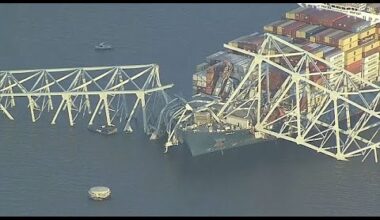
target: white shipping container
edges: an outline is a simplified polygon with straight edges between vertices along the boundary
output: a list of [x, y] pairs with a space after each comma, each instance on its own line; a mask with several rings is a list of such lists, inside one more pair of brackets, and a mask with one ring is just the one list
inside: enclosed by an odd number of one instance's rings
[[198, 79], [198, 74], [196, 73], [192, 75], [194, 76], [191, 78], [195, 81], [199, 80]]
[[377, 59], [374, 59], [370, 60], [364, 61], [362, 65], [363, 65], [363, 69], [365, 69], [370, 68], [374, 66], [378, 66], [379, 62], [379, 60]]
[[364, 69], [363, 72], [363, 76], [365, 79], [369, 79], [375, 77], [377, 77], [379, 74], [379, 67], [377, 66], [367, 69]]
[[379, 53], [376, 53], [368, 57], [363, 58], [362, 60], [364, 63], [369, 62], [375, 60], [379, 60]]

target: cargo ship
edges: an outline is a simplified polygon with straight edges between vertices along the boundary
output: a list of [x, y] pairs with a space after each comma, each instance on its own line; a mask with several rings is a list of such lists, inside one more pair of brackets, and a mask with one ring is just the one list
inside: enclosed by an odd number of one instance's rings
[[[378, 83], [379, 79], [380, 41], [379, 42], [380, 26], [377, 21], [380, 14], [380, 3], [321, 3], [315, 4], [299, 3], [299, 7], [287, 12], [278, 20], [264, 26], [262, 31], [257, 31], [230, 41], [228, 45], [248, 51], [258, 53], [265, 38], [265, 33], [270, 33], [330, 63], [336, 67], [344, 69], [372, 83]], [[269, 136], [264, 137], [263, 134], [254, 130], [255, 116], [250, 117], [232, 114], [224, 118], [222, 122], [215, 123], [212, 113], [199, 112], [194, 114], [192, 122], [182, 126], [177, 132], [177, 139], [188, 146], [194, 156], [217, 151], [274, 140], [277, 138]], [[193, 94], [216, 99], [225, 103], [245, 76], [252, 62], [253, 57], [226, 49], [207, 56], [205, 62], [196, 66], [193, 76]], [[287, 75], [281, 70], [268, 65], [267, 69], [268, 73], [267, 82], [267, 93], [280, 90]], [[312, 98], [303, 108], [307, 108], [307, 105], [316, 108], [323, 98], [323, 94]], [[310, 72], [326, 71], [327, 67], [324, 63], [317, 62], [315, 67], [311, 67]], [[291, 64], [295, 66], [301, 60], [296, 57], [289, 59]], [[285, 114], [279, 109], [275, 117], [280, 118]], [[377, 94], [366, 94], [365, 99], [371, 99]], [[357, 109], [349, 113], [353, 116], [362, 111]], [[315, 77], [313, 81], [320, 83], [321, 77]], [[279, 65], [286, 65], [282, 60], [278, 59]], [[359, 99], [352, 96], [351, 99]]]

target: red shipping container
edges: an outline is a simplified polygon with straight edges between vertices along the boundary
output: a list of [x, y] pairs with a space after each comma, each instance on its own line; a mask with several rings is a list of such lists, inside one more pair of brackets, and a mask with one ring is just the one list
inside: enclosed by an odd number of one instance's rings
[[306, 26], [306, 23], [298, 21], [295, 21], [295, 22], [284, 27], [283, 28], [282, 35], [292, 36], [292, 32], [294, 32], [293, 36], [294, 34], [295, 36], [295, 31], [293, 30], [298, 30], [298, 29], [303, 27]]
[[261, 36], [257, 36], [240, 40], [237, 43], [239, 48], [255, 52], [257, 52], [260, 47], [262, 44], [265, 38], [263, 35], [259, 35]]
[[360, 73], [362, 69], [362, 60], [359, 60], [349, 65], [345, 66], [345, 68], [346, 70], [355, 74]]
[[313, 9], [315, 10], [313, 11], [309, 14], [310, 18], [309, 23], [315, 25], [319, 25], [320, 23], [320, 21], [321, 17], [325, 16], [327, 13], [327, 11], [323, 10], [317, 10]]
[[359, 23], [364, 21], [365, 20], [355, 17], [350, 17], [346, 16], [334, 21], [332, 28], [333, 26], [334, 28], [350, 32], [352, 32], [354, 31], [353, 27]]
[[[269, 90], [272, 92], [276, 91], [279, 89], [286, 79], [288, 75], [287, 73], [274, 67], [270, 67], [269, 70]], [[267, 87], [267, 80], [265, 77], [264, 80], [262, 82], [262, 90], [265, 91], [266, 91]]]
[[310, 16], [314, 11], [315, 13], [315, 9], [310, 8], [306, 8], [302, 11], [299, 11], [301, 12], [295, 14], [295, 18], [296, 20], [308, 23], [310, 23], [310, 17], [312, 16]]
[[[318, 61], [317, 60], [316, 66], [312, 64], [309, 64], [309, 69], [310, 73], [312, 73], [319, 72], [319, 71], [323, 72], [327, 71], [327, 65]], [[318, 66], [319, 70], [317, 68]]]
[[328, 27], [333, 27], [333, 23], [341, 18], [346, 17], [348, 17], [345, 14], [337, 12], [329, 11], [327, 11], [328, 13], [321, 17], [320, 18], [320, 25], [322, 25]]

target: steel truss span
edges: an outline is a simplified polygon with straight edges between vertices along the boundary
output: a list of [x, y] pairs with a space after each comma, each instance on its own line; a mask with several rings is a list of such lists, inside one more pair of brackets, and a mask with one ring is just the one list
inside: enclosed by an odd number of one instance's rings
[[[171, 100], [161, 112], [156, 130], [151, 137], [156, 138], [160, 133], [167, 134], [166, 148], [181, 143], [180, 136], [176, 135], [181, 129], [190, 129], [195, 126], [194, 119], [196, 113], [203, 112], [210, 112], [214, 122], [226, 125], [226, 117], [238, 111], [246, 118], [252, 117], [252, 134], [256, 137], [263, 137], [283, 139], [311, 149], [319, 153], [344, 161], [360, 156], [363, 162], [370, 154], [373, 159], [378, 162], [377, 150], [380, 144], [378, 139], [380, 127], [380, 113], [377, 108], [380, 96], [380, 87], [376, 84], [368, 81], [359, 75], [355, 75], [324, 60], [274, 35], [266, 34], [265, 39], [260, 49], [255, 53], [228, 45], [223, 45], [226, 49], [236, 53], [252, 57], [252, 62], [244, 77], [227, 99], [197, 94], [190, 102], [178, 97]], [[281, 83], [274, 89], [270, 78], [272, 73], [267, 69], [276, 69], [284, 74]], [[321, 64], [327, 67], [323, 71], [319, 68]]]
[[150, 125], [157, 121], [156, 114], [157, 108], [162, 108], [168, 102], [168, 98], [165, 92], [166, 89], [171, 88], [174, 84], [162, 85], [160, 81], [159, 70], [159, 66], [155, 64], [150, 64], [146, 65], [135, 65], [100, 67], [85, 67], [31, 70], [22, 70], [0, 71], [0, 109], [9, 119], [14, 120], [12, 112], [16, 105], [16, 98], [26, 98], [29, 111], [32, 121], [36, 122], [44, 112], [53, 112], [51, 124], [55, 124], [58, 116], [66, 113], [70, 125], [73, 126], [79, 115], [89, 115], [89, 125], [93, 124], [95, 120], [105, 120], [105, 124], [110, 125], [114, 123], [122, 123], [126, 132], [132, 132], [131, 120], [135, 117], [137, 111], [141, 111], [143, 121], [144, 131], [149, 134], [153, 131]]

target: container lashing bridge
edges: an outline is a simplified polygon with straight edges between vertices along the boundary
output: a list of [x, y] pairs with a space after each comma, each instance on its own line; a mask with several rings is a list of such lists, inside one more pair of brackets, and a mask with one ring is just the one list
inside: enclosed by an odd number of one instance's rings
[[[183, 129], [194, 123], [194, 114], [198, 112], [210, 112], [215, 123], [225, 123], [225, 117], [237, 111], [245, 112], [246, 117], [256, 116], [252, 128], [255, 137], [272, 137], [286, 140], [339, 160], [347, 160], [353, 157], [362, 156], [364, 161], [371, 153], [376, 162], [378, 161], [377, 150], [380, 146], [380, 142], [375, 138], [379, 136], [380, 124], [380, 113], [377, 109], [380, 96], [380, 86], [364, 79], [360, 74], [356, 75], [332, 64], [272, 34], [266, 34], [264, 41], [257, 53], [227, 45], [223, 46], [230, 51], [252, 57], [252, 61], [243, 79], [226, 100], [201, 94], [197, 94], [189, 101], [178, 98], [173, 99], [162, 111], [158, 123], [162, 123], [161, 128], [159, 124], [152, 136], [156, 137], [163, 129], [167, 135], [166, 148], [181, 143], [180, 137], [177, 133], [179, 129]], [[283, 72], [283, 79], [278, 87], [274, 91], [271, 84], [269, 68]], [[320, 70], [320, 64], [326, 65], [326, 70]]]

